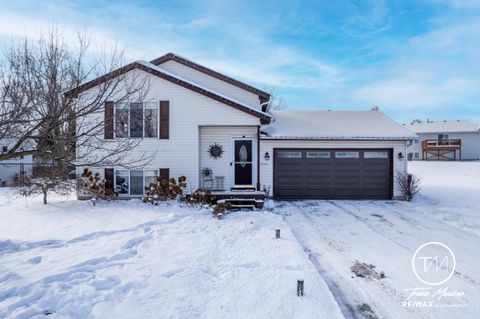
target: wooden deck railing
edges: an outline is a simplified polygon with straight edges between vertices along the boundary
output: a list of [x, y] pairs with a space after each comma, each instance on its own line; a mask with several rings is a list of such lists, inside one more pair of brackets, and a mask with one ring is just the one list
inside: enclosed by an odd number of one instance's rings
[[460, 148], [461, 146], [461, 139], [438, 139], [434, 140], [426, 140], [422, 141], [422, 148], [425, 149], [434, 148], [432, 149], [441, 148], [446, 148], [444, 147], [451, 148]]
[[[461, 160], [461, 139], [437, 139], [435, 140], [426, 140], [422, 141], [422, 160]], [[458, 156], [456, 155], [458, 151]]]

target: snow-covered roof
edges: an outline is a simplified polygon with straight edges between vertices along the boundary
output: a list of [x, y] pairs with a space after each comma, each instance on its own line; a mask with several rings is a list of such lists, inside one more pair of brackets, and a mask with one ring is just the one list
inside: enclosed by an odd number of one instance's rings
[[375, 140], [382, 139], [397, 140], [410, 139], [417, 136], [410, 131], [378, 111], [341, 111], [319, 110], [306, 110], [304, 111], [272, 111], [273, 120], [271, 124], [262, 127], [262, 132], [267, 135], [262, 138], [285, 139], [370, 139]]
[[447, 121], [433, 121], [409, 124], [403, 126], [415, 133], [436, 133], [459, 132], [478, 132], [480, 128], [477, 124], [464, 120], [451, 120]]

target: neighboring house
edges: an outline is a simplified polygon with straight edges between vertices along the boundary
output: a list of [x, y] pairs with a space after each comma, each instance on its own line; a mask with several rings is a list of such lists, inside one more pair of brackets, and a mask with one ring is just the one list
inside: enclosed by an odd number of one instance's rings
[[461, 120], [452, 120], [450, 121], [438, 121], [416, 122], [403, 125], [419, 137], [409, 142], [407, 150], [409, 159], [418, 160], [479, 160], [480, 156], [480, 129], [478, 125], [469, 121]]
[[[125, 157], [156, 151], [154, 159], [145, 167], [130, 169], [115, 167], [91, 168], [101, 172], [107, 180], [107, 187], [114, 187], [121, 197], [142, 196], [144, 187], [154, 176], [175, 177], [183, 175], [187, 177], [187, 191], [193, 191], [201, 187], [226, 190], [251, 188], [260, 191], [266, 190], [270, 195], [280, 199], [329, 198], [351, 198], [388, 199], [401, 195], [394, 182], [396, 172], [406, 173], [406, 142], [416, 136], [378, 111], [281, 111], [269, 113], [264, 112], [271, 96], [267, 93], [174, 54], [169, 54], [150, 62], [138, 61], [121, 68], [122, 73], [149, 76], [150, 90], [142, 102], [118, 103], [114, 100], [105, 102], [105, 142], [119, 138], [142, 138], [136, 149]], [[99, 83], [119, 74], [120, 70], [96, 79], [66, 93], [67, 97], [81, 99], [91, 93]]]
[[[22, 177], [27, 175], [31, 175], [32, 171], [33, 161], [32, 155], [27, 155], [29, 156], [24, 156], [7, 160], [0, 161], [0, 186], [3, 187], [10, 186], [16, 184]], [[0, 153], [7, 153], [9, 149], [13, 146], [14, 141], [7, 139], [0, 139]]]

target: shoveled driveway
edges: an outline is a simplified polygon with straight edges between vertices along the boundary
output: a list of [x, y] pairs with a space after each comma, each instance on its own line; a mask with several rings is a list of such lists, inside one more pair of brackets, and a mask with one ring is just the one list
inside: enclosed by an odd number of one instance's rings
[[[346, 317], [355, 318], [475, 318], [480, 312], [480, 269], [480, 238], [477, 234], [430, 216], [437, 207], [421, 201], [416, 203], [392, 201], [298, 201], [296, 202], [278, 202], [274, 205], [273, 212], [282, 215], [285, 221], [291, 228], [310, 259], [329, 286]], [[440, 303], [442, 308], [431, 309], [407, 308], [402, 307], [402, 302], [406, 301], [410, 293], [406, 289], [425, 287], [414, 275], [411, 266], [411, 259], [416, 249], [421, 245], [433, 241], [439, 241], [446, 244], [454, 251], [457, 263], [456, 271], [451, 279], [442, 288], [448, 287], [448, 290], [463, 290], [464, 298], [444, 297]], [[355, 260], [375, 265], [377, 270], [385, 272], [386, 279], [367, 279], [354, 276], [350, 269]], [[432, 292], [438, 290], [438, 286], [432, 287]]]

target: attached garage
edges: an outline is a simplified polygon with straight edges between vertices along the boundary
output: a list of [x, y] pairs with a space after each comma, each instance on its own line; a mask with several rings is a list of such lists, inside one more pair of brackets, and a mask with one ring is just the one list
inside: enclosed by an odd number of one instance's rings
[[284, 200], [317, 199], [384, 199], [401, 198], [402, 194], [395, 182], [395, 175], [407, 173], [406, 146], [408, 140], [417, 136], [378, 111], [373, 111], [272, 111], [274, 122], [261, 128], [259, 155], [259, 171], [261, 188], [274, 198]]
[[274, 192], [273, 197], [280, 199], [387, 199], [392, 197], [393, 188], [392, 177], [392, 149], [274, 149]]

